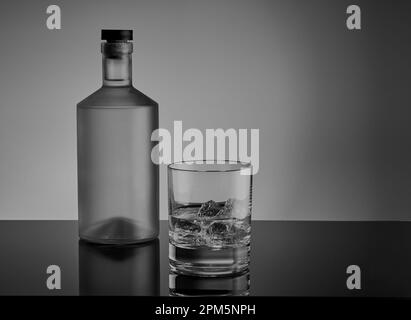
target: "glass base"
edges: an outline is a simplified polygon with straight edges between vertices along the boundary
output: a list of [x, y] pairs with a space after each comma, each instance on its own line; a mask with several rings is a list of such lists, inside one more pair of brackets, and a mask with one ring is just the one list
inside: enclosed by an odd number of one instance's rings
[[169, 245], [169, 258], [170, 268], [172, 272], [179, 274], [206, 277], [215, 277], [232, 275], [245, 272], [248, 269], [250, 260], [250, 246], [218, 248], [214, 249], [207, 247], [198, 247], [192, 248], [178, 247], [171, 243]]

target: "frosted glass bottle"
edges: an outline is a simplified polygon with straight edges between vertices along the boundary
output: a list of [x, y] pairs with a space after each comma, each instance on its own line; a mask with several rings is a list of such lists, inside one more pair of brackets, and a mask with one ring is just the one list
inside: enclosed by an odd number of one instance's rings
[[102, 30], [102, 40], [101, 49], [103, 56], [103, 86], [78, 104], [77, 111], [78, 187], [79, 231], [80, 238], [96, 243], [119, 244], [136, 243], [150, 240], [158, 237], [159, 223], [158, 190], [158, 166], [152, 162], [151, 151], [155, 144], [151, 139], [152, 131], [158, 128], [158, 104], [132, 86], [132, 64], [131, 54], [133, 50], [132, 41], [132, 30]]

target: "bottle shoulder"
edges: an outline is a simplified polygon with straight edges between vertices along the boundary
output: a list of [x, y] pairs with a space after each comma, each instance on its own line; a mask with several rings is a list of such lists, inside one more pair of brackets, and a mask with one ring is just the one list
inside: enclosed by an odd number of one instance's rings
[[140, 107], [144, 106], [149, 107], [156, 107], [159, 105], [155, 101], [138, 90], [131, 86], [127, 87], [107, 87], [103, 86], [77, 104], [77, 108], [92, 108], [96, 107], [101, 108], [108, 107], [106, 108], [127, 107]]

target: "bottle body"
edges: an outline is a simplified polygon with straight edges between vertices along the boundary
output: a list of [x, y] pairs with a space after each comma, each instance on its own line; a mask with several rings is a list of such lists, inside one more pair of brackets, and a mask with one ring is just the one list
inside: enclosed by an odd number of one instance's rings
[[79, 232], [81, 238], [92, 242], [112, 244], [127, 244], [148, 241], [157, 237], [159, 229], [158, 184], [158, 165], [151, 160], [151, 152], [155, 144], [151, 139], [152, 134], [158, 127], [158, 104], [132, 86], [132, 30], [102, 30], [101, 42], [103, 86], [77, 105], [78, 192]]
[[159, 226], [158, 189], [158, 165], [153, 163], [151, 157], [151, 151], [155, 144], [151, 140], [152, 132], [158, 128], [158, 104], [132, 87], [103, 87], [77, 105], [78, 165], [78, 190], [79, 232], [81, 238], [93, 242], [115, 244], [123, 244], [147, 241], [157, 237]]

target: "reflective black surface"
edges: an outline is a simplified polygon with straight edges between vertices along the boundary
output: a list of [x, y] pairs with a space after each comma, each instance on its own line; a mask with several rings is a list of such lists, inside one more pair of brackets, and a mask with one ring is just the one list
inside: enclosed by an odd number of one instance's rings
[[159, 239], [150, 242], [141, 244], [120, 246], [106, 245], [96, 245], [79, 240], [79, 291], [80, 295], [139, 295], [154, 296], [159, 295], [160, 291], [159, 271]]
[[[170, 287], [176, 295], [235, 294], [285, 296], [360, 296], [411, 297], [411, 222], [283, 222], [253, 221], [252, 233], [251, 265], [248, 273], [231, 278], [207, 279], [169, 275], [167, 221], [161, 221], [160, 239], [149, 243], [122, 247], [93, 245], [78, 240], [76, 221], [0, 221], [0, 295], [169, 295]], [[349, 291], [346, 286], [346, 267], [352, 264], [361, 266], [362, 289]], [[60, 266], [62, 275], [61, 290], [48, 290], [46, 286], [47, 268], [51, 264]]]

